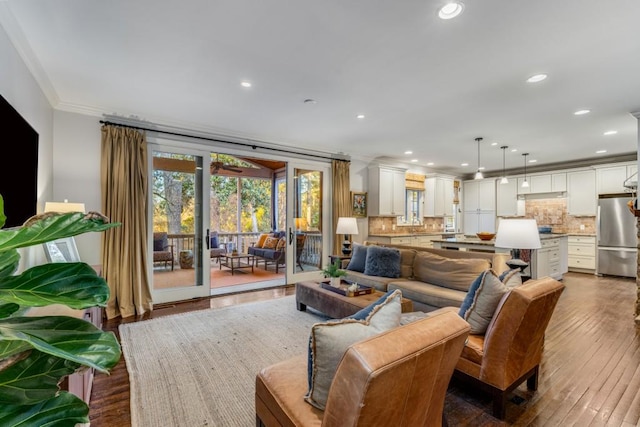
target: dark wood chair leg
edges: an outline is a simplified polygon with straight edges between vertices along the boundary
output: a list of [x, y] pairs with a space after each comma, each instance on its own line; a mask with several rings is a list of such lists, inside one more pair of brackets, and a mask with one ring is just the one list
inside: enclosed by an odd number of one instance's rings
[[527, 387], [528, 389], [533, 391], [537, 390], [538, 386], [538, 382], [539, 366], [536, 366], [532, 374], [528, 379], [527, 377]]
[[497, 389], [493, 393], [493, 416], [503, 421], [505, 417], [506, 407], [507, 393]]

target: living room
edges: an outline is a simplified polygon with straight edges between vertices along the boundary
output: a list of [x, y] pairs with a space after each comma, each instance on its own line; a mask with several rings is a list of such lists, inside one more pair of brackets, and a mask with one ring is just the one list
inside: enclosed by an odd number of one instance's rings
[[[0, 76], [0, 93], [39, 133], [38, 180], [38, 211], [42, 211], [46, 201], [83, 201], [89, 210], [100, 211], [102, 206], [100, 169], [101, 165], [100, 134], [100, 120], [117, 116], [138, 122], [153, 121], [147, 117], [156, 117], [150, 106], [148, 110], [129, 110], [127, 105], [98, 110], [83, 102], [77, 103], [72, 96], [61, 97], [56, 105], [51, 102], [58, 95], [48, 92], [49, 86], [41, 81], [41, 76], [33, 73], [34, 65], [27, 59], [29, 55], [18, 48], [9, 27], [6, 14], [8, 10], [15, 6], [13, 1], [0, 3], [2, 14], [0, 37], [0, 58], [3, 65], [3, 72]], [[611, 347], [624, 345], [633, 328], [623, 327], [617, 331], [616, 322], [633, 324], [634, 301], [628, 301], [636, 297], [633, 291], [629, 291], [630, 279], [600, 278], [596, 276], [571, 273], [564, 278], [566, 285], [579, 287], [584, 284], [588, 290], [582, 295], [570, 294], [575, 303], [573, 307], [575, 318], [567, 314], [562, 319], [573, 325], [579, 322], [580, 315], [589, 320], [590, 328], [573, 330], [575, 336], [581, 333], [593, 334], [606, 329], [612, 334], [619, 337], [620, 341], [609, 343]], [[616, 406], [611, 403], [618, 390], [620, 395], [629, 388], [637, 388], [637, 373], [627, 371], [618, 373], [614, 368], [605, 371], [614, 377], [623, 379], [619, 382], [599, 376], [600, 385], [613, 391], [605, 397], [590, 400], [585, 406], [591, 408], [589, 404], [597, 406], [594, 412], [601, 414]], [[627, 143], [615, 152], [611, 142], [610, 153], [621, 154], [637, 151], [637, 120], [629, 116], [633, 106], [629, 101], [621, 102], [616, 108], [618, 116], [610, 118], [618, 125], [621, 116], [626, 131], [620, 131], [619, 136], [625, 136]], [[472, 165], [465, 169], [465, 174], [451, 173], [451, 176], [466, 176], [476, 170], [476, 146], [473, 141], [477, 133], [489, 134], [491, 130], [474, 121], [460, 138], [467, 143], [457, 145], [458, 158], [469, 160]], [[377, 155], [372, 148], [370, 157], [351, 155], [349, 190], [356, 192], [368, 192], [368, 169], [373, 156]], [[100, 233], [91, 233], [75, 238], [83, 261], [91, 265], [100, 264]], [[555, 393], [549, 384], [547, 398], [539, 403], [542, 413], [528, 412], [523, 419], [509, 421], [526, 424], [525, 418], [541, 417], [542, 422], [553, 417], [553, 409], [561, 405], [558, 401], [560, 392]], [[581, 306], [593, 302], [582, 299], [587, 297], [624, 307], [619, 311], [631, 310], [627, 314], [607, 312], [606, 318], [598, 325], [596, 308], [590, 313], [581, 310]], [[349, 153], [348, 147], [352, 144], [346, 131], [343, 139], [338, 134], [326, 139], [339, 140], [338, 148], [330, 150], [322, 140], [314, 147], [324, 154]], [[495, 147], [489, 148], [482, 145], [481, 158], [495, 157], [495, 164], [486, 170], [497, 174], [502, 173], [503, 167], [501, 152]], [[575, 394], [569, 396], [579, 407], [582, 397], [579, 393], [581, 382], [569, 375], [558, 379], [565, 387], [562, 391], [572, 388], [566, 384], [576, 380]], [[189, 120], [177, 120], [187, 129], [199, 134], [207, 134], [213, 137], [221, 135], [213, 128], [205, 128], [200, 125], [185, 127]], [[577, 140], [567, 138], [561, 146], [581, 157], [588, 148], [577, 145]], [[359, 219], [359, 233], [353, 236], [353, 240], [361, 243], [368, 238], [369, 220]], [[44, 262], [44, 256], [39, 250], [24, 254], [24, 261], [32, 265]], [[514, 175], [521, 174], [522, 158], [519, 153], [509, 159], [509, 168]], [[391, 163], [405, 165], [417, 172], [432, 173], [435, 169], [429, 165], [417, 166], [394, 159]], [[632, 397], [628, 409], [621, 415], [618, 408], [615, 420], [631, 420], [637, 423], [637, 418], [633, 418]], [[242, 301], [243, 296], [207, 302], [206, 306], [227, 304], [231, 301]], [[101, 425], [100, 419], [108, 409], [104, 406], [96, 412], [98, 418], [92, 418], [92, 424]], [[450, 114], [456, 110], [453, 100], [440, 106]], [[603, 285], [610, 287], [617, 298], [609, 298], [602, 290]], [[626, 68], [637, 73], [637, 65], [624, 63], [615, 67]], [[568, 341], [554, 340], [549, 343], [551, 347], [572, 344]], [[636, 82], [627, 86], [625, 93], [638, 93]], [[640, 38], [626, 37], [630, 51], [636, 48], [633, 41]], [[324, 100], [319, 99], [317, 104], [307, 103], [304, 107], [322, 107]], [[242, 140], [246, 135], [229, 135], [229, 139]], [[470, 61], [461, 68], [474, 69], [475, 63]], [[387, 142], [394, 136], [403, 133], [399, 131], [393, 134], [386, 134]], [[632, 120], [631, 126], [633, 135], [629, 138], [628, 118]], [[283, 156], [264, 153], [265, 157], [281, 158]], [[328, 239], [333, 240], [340, 237], [328, 232]], [[438, 152], [437, 145], [430, 149], [427, 143], [427, 151]], [[107, 87], [113, 84], [104, 78], [103, 85]], [[554, 324], [558, 336], [562, 325]], [[547, 164], [556, 162], [552, 153]], [[625, 425], [622, 421], [618, 422], [611, 421], [612, 425]], [[627, 21], [621, 18], [621, 27], [626, 27]], [[471, 118], [472, 114], [459, 114], [467, 119]], [[563, 313], [571, 312], [571, 307], [563, 308]], [[89, 91], [78, 86], [77, 92]], [[459, 94], [452, 95], [450, 99], [459, 99]], [[476, 97], [481, 101], [486, 91]], [[612, 361], [611, 354], [602, 357]], [[588, 347], [576, 346], [586, 352]], [[523, 413], [512, 409], [520, 417]], [[545, 381], [556, 381], [545, 376]], [[320, 127], [328, 128], [325, 121]], [[171, 141], [170, 145], [177, 145], [177, 141]], [[174, 123], [159, 122], [170, 126]], [[632, 351], [627, 358], [634, 358]], [[562, 353], [568, 357], [572, 352]], [[138, 84], [142, 84], [143, 79], [138, 80]], [[427, 128], [422, 135], [429, 133]], [[569, 407], [564, 413], [571, 412]], [[238, 134], [244, 129], [238, 128]], [[556, 164], [555, 169], [562, 168]], [[585, 83], [583, 87], [592, 85]], [[152, 138], [159, 139], [157, 135]]]

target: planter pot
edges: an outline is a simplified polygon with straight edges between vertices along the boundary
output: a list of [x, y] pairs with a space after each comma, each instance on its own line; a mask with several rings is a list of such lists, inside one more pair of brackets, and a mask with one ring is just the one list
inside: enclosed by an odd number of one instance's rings
[[331, 277], [330, 280], [330, 284], [335, 287], [339, 287], [341, 283], [341, 278], [339, 277]]

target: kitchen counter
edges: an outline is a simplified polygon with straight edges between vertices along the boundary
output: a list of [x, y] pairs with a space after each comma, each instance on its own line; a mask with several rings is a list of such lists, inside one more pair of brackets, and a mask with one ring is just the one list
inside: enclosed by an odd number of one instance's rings
[[385, 238], [392, 237], [401, 237], [422, 236], [444, 236], [446, 235], [455, 236], [456, 233], [452, 232], [414, 232], [416, 233], [408, 232], [404, 232], [400, 233], [396, 233], [374, 234], [369, 234], [368, 237], [381, 237]]
[[[450, 238], [436, 239], [432, 240], [435, 248], [456, 248], [458, 249], [462, 248], [483, 250], [488, 251], [489, 249], [494, 250], [497, 252], [509, 252], [509, 249], [499, 248], [495, 248], [495, 239], [487, 240], [481, 240], [474, 236], [468, 236], [468, 235], [461, 238], [451, 237]], [[562, 233], [539, 233], [540, 241], [556, 238], [569, 236], [568, 234]]]

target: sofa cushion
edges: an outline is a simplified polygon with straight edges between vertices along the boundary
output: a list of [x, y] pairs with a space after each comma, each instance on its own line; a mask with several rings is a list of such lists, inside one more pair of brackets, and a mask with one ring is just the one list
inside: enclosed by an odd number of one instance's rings
[[264, 234], [260, 234], [258, 240], [254, 246], [254, 247], [261, 248], [263, 247], [264, 243], [269, 236], [270, 238], [270, 234], [266, 233], [262, 233]]
[[400, 252], [398, 249], [373, 246], [369, 246], [367, 251], [364, 274], [368, 275], [395, 278], [400, 277]]
[[462, 304], [467, 294], [466, 292], [448, 288], [419, 281], [411, 280], [396, 280], [388, 283], [388, 290], [393, 290], [398, 289], [402, 291], [404, 297], [416, 302], [433, 307], [460, 307]]
[[518, 286], [522, 284], [522, 279], [520, 269], [516, 268], [517, 269], [506, 270], [499, 275], [500, 281], [504, 283], [508, 287], [512, 288]]
[[391, 282], [396, 282], [406, 280], [401, 278], [393, 278], [378, 276], [373, 276], [367, 275], [363, 273], [358, 272], [349, 270], [345, 270], [346, 274], [344, 277], [345, 280], [357, 283], [360, 285], [362, 285], [374, 288], [379, 291], [386, 292], [388, 289], [388, 284]]
[[281, 237], [278, 241], [275, 249], [278, 251], [280, 251], [284, 249], [286, 245], [286, 239], [283, 237]]
[[277, 245], [279, 238], [275, 237], [267, 237], [262, 247], [264, 249], [275, 249]]
[[471, 285], [467, 294], [460, 308], [459, 315], [471, 325], [471, 334], [481, 334], [485, 333], [488, 326], [492, 319], [496, 309], [502, 298], [510, 289], [502, 283], [496, 273], [491, 270], [486, 270], [478, 276]]
[[490, 264], [488, 260], [479, 258], [463, 259], [457, 259], [447, 258], [433, 253], [420, 251], [415, 255], [413, 267], [413, 278], [420, 281], [453, 289], [467, 292], [470, 286], [479, 274], [490, 268]]
[[330, 387], [338, 365], [348, 347], [357, 342], [400, 325], [402, 295], [400, 291], [393, 291], [384, 295], [367, 314], [364, 319], [348, 318], [321, 323], [317, 323], [312, 326], [309, 343], [308, 373], [309, 389], [304, 399], [315, 407], [324, 410]]
[[350, 260], [346, 268], [348, 270], [360, 272], [364, 272], [368, 247], [357, 243], [353, 243], [352, 248], [352, 255]]

